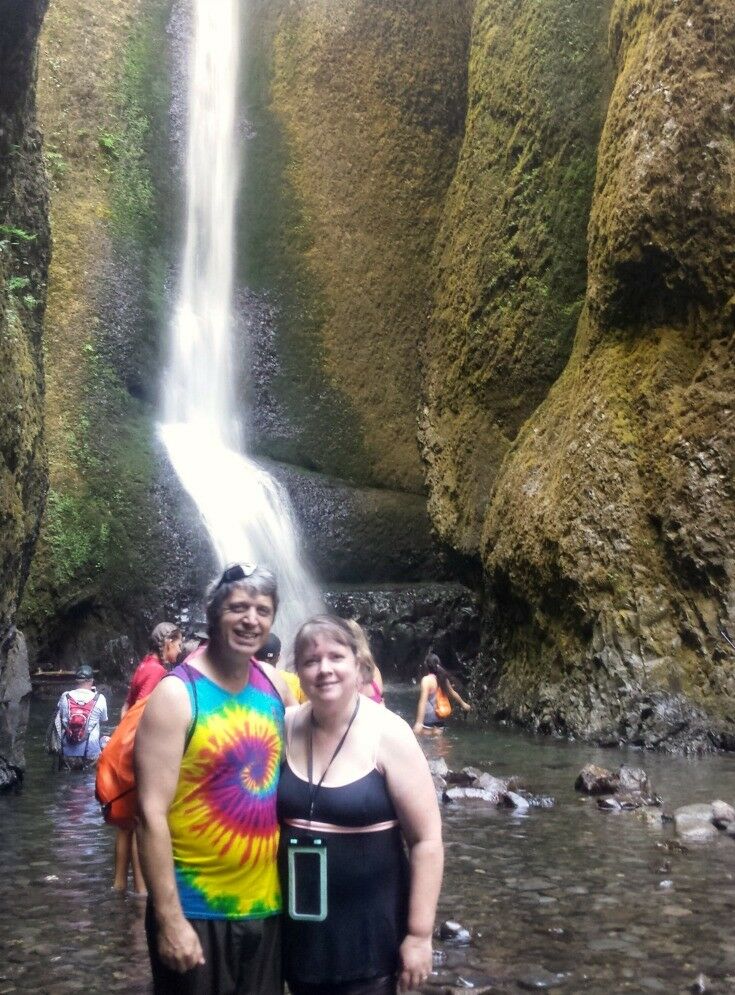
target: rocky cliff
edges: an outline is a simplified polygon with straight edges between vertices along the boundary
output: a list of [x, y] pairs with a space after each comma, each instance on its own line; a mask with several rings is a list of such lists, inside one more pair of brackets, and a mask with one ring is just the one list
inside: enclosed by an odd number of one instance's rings
[[50, 247], [45, 176], [40, 135], [36, 125], [35, 92], [37, 39], [47, 4], [45, 0], [31, 0], [23, 4], [0, 0], [0, 241], [0, 711], [0, 752], [5, 753], [6, 704], [29, 690], [21, 674], [19, 683], [6, 677], [7, 654], [16, 657], [18, 644], [14, 632], [16, 609], [26, 581], [47, 490], [46, 457], [43, 436], [43, 368], [42, 323], [46, 297], [46, 281]]
[[39, 115], [45, 135], [54, 246], [46, 321], [46, 415], [50, 485], [48, 505], [23, 605], [22, 622], [40, 663], [73, 663], [81, 658], [101, 661], [109, 653], [130, 657], [151, 623], [197, 596], [212, 563], [202, 534], [189, 526], [197, 516], [172, 479], [154, 432], [161, 377], [160, 338], [170, 260], [167, 253], [176, 206], [169, 134], [169, 65], [166, 53], [167, 0], [143, 4], [136, 0], [101, 5], [91, 0], [57, 0], [47, 14], [42, 38], [38, 87]]
[[[277, 1], [259, 5], [250, 25], [246, 106], [252, 129], [246, 151], [245, 186], [240, 222], [243, 278], [276, 308], [272, 372], [263, 379], [254, 416], [256, 446], [267, 455], [362, 484], [421, 494], [425, 488], [416, 436], [416, 408], [421, 388], [417, 357], [430, 307], [430, 261], [445, 192], [452, 176], [464, 124], [471, 4], [469, 0], [337, 0], [305, 0], [296, 4]], [[261, 335], [258, 346], [267, 352], [268, 338]], [[274, 404], [279, 416], [267, 417]]]
[[[735, 218], [735, 9], [725, 0], [617, 0], [608, 27], [609, 59], [616, 73], [599, 143], [589, 222], [585, 296], [570, 359], [540, 405], [527, 390], [524, 403], [535, 407], [516, 433], [504, 412], [502, 391], [481, 408], [487, 427], [474, 414], [475, 384], [495, 375], [492, 362], [471, 380], [473, 403], [456, 407], [491, 457], [480, 460], [482, 472], [457, 474], [443, 450], [455, 447], [433, 407], [426, 420], [439, 434], [439, 443], [427, 436], [436, 521], [461, 545], [480, 543], [489, 589], [494, 597], [495, 654], [482, 675], [495, 706], [516, 717], [551, 730], [654, 745], [732, 745], [735, 687], [733, 675], [734, 596], [733, 577], [735, 424], [732, 416]], [[491, 315], [485, 342], [471, 322], [453, 323], [465, 354], [472, 357], [477, 337], [487, 356], [512, 356], [505, 383], [530, 375], [537, 397], [551, 382], [529, 369], [527, 336], [537, 330], [538, 285], [526, 273], [540, 259], [532, 245], [514, 268], [516, 309], [506, 317], [492, 272], [483, 283]], [[586, 221], [582, 210], [563, 241], [536, 243], [550, 273], [563, 263]], [[476, 23], [489, 42], [503, 30], [502, 10], [540, 14], [543, 4], [486, 4], [487, 16]], [[501, 170], [515, 201], [523, 194], [514, 183], [512, 147]], [[545, 176], [560, 161], [552, 144], [550, 161], [542, 148], [535, 167]], [[553, 301], [553, 329], [571, 302], [567, 295]], [[519, 308], [529, 314], [519, 338], [509, 334]], [[535, 51], [524, 77], [532, 87], [540, 64]], [[556, 141], [566, 155], [575, 144], [557, 131]], [[593, 4], [579, 3], [578, 18], [589, 17]], [[447, 294], [439, 282], [440, 307]], [[553, 5], [571, 12], [574, 4]]]
[[48, 0], [35, 0], [21, 5], [8, 0], [0, 0], [0, 247], [0, 754], [9, 765], [9, 783], [17, 782], [25, 765], [23, 739], [28, 713], [28, 659], [23, 638], [15, 629], [16, 612], [27, 578], [47, 491], [46, 458], [43, 436], [43, 354], [42, 327], [50, 246], [46, 186], [40, 135], [36, 123], [35, 83], [37, 38]]

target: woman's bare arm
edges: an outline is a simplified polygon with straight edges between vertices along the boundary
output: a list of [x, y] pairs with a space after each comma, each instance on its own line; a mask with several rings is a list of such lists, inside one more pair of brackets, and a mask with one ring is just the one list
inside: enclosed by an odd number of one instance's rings
[[410, 868], [408, 931], [400, 947], [400, 986], [403, 991], [418, 989], [432, 969], [432, 952], [431, 941], [443, 870], [443, 852], [440, 815], [435, 790], [426, 759], [408, 725], [392, 713], [387, 713], [378, 758], [378, 766], [383, 772], [409, 850]]
[[448, 682], [449, 691], [452, 698], [459, 704], [462, 709], [466, 712], [471, 710], [471, 705], [464, 700], [456, 690], [450, 682]]
[[422, 732], [425, 712], [428, 699], [431, 689], [433, 691], [431, 675], [427, 675], [422, 678], [420, 685], [420, 691], [415, 721], [413, 729], [414, 733], [418, 734]]

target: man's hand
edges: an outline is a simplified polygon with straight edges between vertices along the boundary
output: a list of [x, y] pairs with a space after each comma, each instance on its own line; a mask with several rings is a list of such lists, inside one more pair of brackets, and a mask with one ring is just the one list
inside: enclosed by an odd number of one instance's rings
[[432, 970], [432, 948], [431, 937], [421, 937], [408, 934], [401, 945], [399, 953], [400, 966], [399, 981], [399, 990], [403, 992], [419, 990], [421, 986], [427, 979]]
[[199, 939], [191, 924], [183, 917], [161, 923], [159, 923], [158, 948], [161, 959], [166, 966], [179, 973], [183, 973], [205, 963], [205, 959]]

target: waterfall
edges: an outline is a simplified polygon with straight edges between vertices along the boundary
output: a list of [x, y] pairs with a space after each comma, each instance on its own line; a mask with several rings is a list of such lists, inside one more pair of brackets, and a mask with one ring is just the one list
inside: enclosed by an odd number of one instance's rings
[[193, 38], [189, 77], [188, 122], [186, 169], [186, 229], [180, 286], [170, 329], [170, 360], [163, 380], [164, 412], [159, 431], [180, 480], [197, 505], [221, 566], [236, 561], [250, 561], [269, 567], [277, 575], [281, 603], [274, 627], [286, 647], [290, 646], [298, 624], [322, 607], [320, 596], [301, 559], [299, 534], [286, 492], [266, 471], [242, 454], [243, 434], [236, 403], [233, 366], [232, 305], [235, 240], [234, 221], [239, 172], [237, 121], [240, 35], [239, 0], [193, 0]]

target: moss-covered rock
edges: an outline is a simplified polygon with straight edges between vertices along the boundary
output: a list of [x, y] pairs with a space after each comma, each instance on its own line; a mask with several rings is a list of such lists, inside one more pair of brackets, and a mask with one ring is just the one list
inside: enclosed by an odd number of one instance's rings
[[435, 304], [426, 345], [421, 441], [431, 490], [430, 511], [440, 534], [464, 552], [478, 553], [483, 521], [499, 467], [520, 427], [540, 403], [566, 363], [586, 291], [586, 234], [603, 112], [610, 81], [604, 41], [610, 0], [478, 0], [475, 6], [469, 69], [467, 121], [458, 166], [447, 197], [435, 254]]
[[283, 419], [262, 424], [255, 442], [266, 454], [357, 482], [421, 493], [423, 482], [416, 439], [416, 412], [420, 390], [417, 352], [425, 333], [430, 259], [443, 197], [453, 170], [463, 127], [470, 2], [433, 0], [308, 0], [261, 5], [249, 31], [248, 116], [252, 125], [245, 171], [246, 193], [241, 214], [244, 276], [250, 289], [267, 294], [276, 307], [277, 339], [273, 374], [262, 391], [277, 398], [292, 428], [286, 433]]
[[[200, 529], [186, 527], [198, 517], [178, 488], [156, 441], [155, 422], [160, 384], [160, 321], [172, 213], [166, 124], [169, 104], [166, 34], [169, 0], [126, 0], [102, 6], [92, 0], [59, 0], [49, 13], [43, 32], [39, 82], [39, 110], [47, 138], [47, 162], [53, 183], [51, 208], [54, 242], [46, 326], [47, 389], [46, 410], [50, 481], [49, 502], [23, 606], [23, 622], [41, 662], [101, 653], [105, 644], [124, 632], [140, 642], [150, 622], [198, 595], [212, 562]], [[85, 57], [79, 58], [79, 38], [85, 39]]]
[[[611, 15], [610, 46], [617, 73], [600, 147], [589, 237], [588, 297], [569, 364], [505, 458], [484, 524], [484, 559], [497, 599], [502, 666], [490, 668], [497, 703], [509, 713], [551, 728], [659, 745], [702, 726], [702, 708], [710, 718], [697, 744], [731, 744], [735, 697], [732, 662], [735, 621], [735, 493], [734, 353], [735, 255], [735, 8], [726, 0], [618, 0]], [[656, 732], [647, 727], [656, 715]]]
[[50, 245], [46, 181], [36, 120], [35, 91], [37, 38], [47, 4], [44, 0], [30, 0], [23, 4], [0, 0], [0, 229], [0, 679], [18, 602], [27, 576], [47, 489], [45, 446], [43, 440], [43, 371], [42, 326]]

